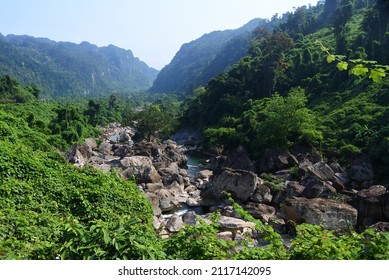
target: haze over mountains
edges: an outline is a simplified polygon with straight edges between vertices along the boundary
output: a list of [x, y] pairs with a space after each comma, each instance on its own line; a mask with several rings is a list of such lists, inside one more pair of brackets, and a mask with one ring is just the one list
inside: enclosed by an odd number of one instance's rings
[[17, 78], [23, 83], [38, 84], [43, 88], [45, 96], [56, 97], [60, 96], [107, 95], [116, 92], [123, 93], [136, 90], [144, 90], [150, 87], [158, 74], [158, 70], [152, 68], [133, 55], [132, 51], [122, 49], [112, 45], [105, 47], [98, 47], [87, 42], [77, 44], [66, 42], [57, 42], [43, 38], [36, 38], [29, 36], [22, 36], [10, 35], [4, 36], [0, 34], [0, 74], [7, 74]]
[[266, 27], [266, 21], [262, 19], [254, 19], [236, 30], [215, 31], [183, 45], [169, 64], [160, 71], [150, 67], [138, 58], [129, 50], [125, 50], [112, 45], [105, 47], [98, 47], [87, 42], [79, 44], [53, 41], [45, 38], [36, 38], [25, 35], [20, 36], [14, 35], [3, 36], [0, 32], [0, 74], [8, 74], [15, 77], [24, 83], [41, 85], [45, 97], [92, 95], [92, 96], [116, 93], [125, 94], [132, 91], [145, 90], [149, 89], [153, 92], [187, 92], [205, 83], [238, 61], [247, 54], [248, 47], [252, 38], [252, 31], [259, 26]]
[[267, 21], [263, 19], [253, 19], [242, 27], [234, 30], [216, 31], [206, 34], [199, 38], [183, 45], [169, 64], [161, 70], [151, 89], [152, 92], [187, 92], [207, 82], [212, 78], [224, 71], [230, 66], [237, 62], [247, 54], [252, 35], [253, 30], [259, 27], [270, 28], [270, 24], [266, 26]]

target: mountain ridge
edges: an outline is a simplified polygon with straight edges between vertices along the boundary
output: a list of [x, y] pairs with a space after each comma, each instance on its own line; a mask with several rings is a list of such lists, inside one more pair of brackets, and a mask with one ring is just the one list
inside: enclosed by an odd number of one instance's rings
[[37, 38], [27, 35], [11, 35], [0, 35], [0, 73], [13, 75], [24, 83], [38, 84], [44, 88], [44, 95], [48, 97], [89, 95], [105, 95], [114, 92], [124, 92], [148, 89], [157, 75], [158, 71], [136, 57], [131, 50], [127, 50], [111, 45], [100, 47], [85, 41], [79, 44], [68, 42], [56, 41], [45, 38]]
[[206, 83], [209, 80], [225, 70], [247, 54], [248, 47], [252, 37], [251, 33], [258, 27], [267, 23], [267, 19], [255, 18], [250, 21], [241, 27], [236, 29], [229, 29], [221, 31], [214, 31], [203, 35], [199, 38], [183, 44], [170, 63], [161, 69], [150, 90], [152, 92], [190, 92], [195, 88]]

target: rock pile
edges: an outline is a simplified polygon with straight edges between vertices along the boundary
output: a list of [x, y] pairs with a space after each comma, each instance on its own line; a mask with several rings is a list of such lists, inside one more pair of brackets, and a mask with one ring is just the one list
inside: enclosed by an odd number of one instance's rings
[[372, 166], [366, 158], [359, 159], [352, 163], [347, 172], [335, 161], [326, 162], [318, 152], [291, 153], [278, 150], [267, 150], [259, 162], [253, 163], [244, 148], [240, 147], [229, 156], [218, 156], [210, 159], [207, 168], [191, 176], [187, 171], [187, 159], [184, 153], [186, 149], [171, 140], [160, 144], [143, 142], [134, 144], [131, 141], [131, 129], [112, 126], [106, 129], [102, 143], [99, 147], [93, 139], [87, 139], [84, 144], [73, 145], [66, 154], [68, 161], [78, 166], [89, 164], [107, 173], [112, 167], [118, 171], [119, 176], [127, 180], [135, 179], [140, 189], [150, 201], [154, 211], [154, 226], [162, 237], [167, 237], [172, 233], [177, 232], [184, 224], [195, 225], [198, 217], [205, 219], [209, 217], [206, 213], [218, 210], [221, 214], [219, 237], [228, 240], [238, 240], [245, 232], [253, 233], [254, 224], [244, 222], [234, 210], [226, 196], [227, 192], [254, 217], [273, 226], [279, 233], [286, 233], [291, 230], [290, 225], [302, 223], [321, 224], [327, 229], [345, 231], [351, 228], [358, 229], [370, 226], [374, 224], [385, 225], [389, 222], [389, 192], [387, 187], [372, 184], [374, 175]]

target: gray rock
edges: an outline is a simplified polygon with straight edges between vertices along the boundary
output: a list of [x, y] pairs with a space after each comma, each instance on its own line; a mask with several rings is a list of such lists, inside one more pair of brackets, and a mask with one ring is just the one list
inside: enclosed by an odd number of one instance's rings
[[222, 216], [220, 216], [219, 221], [218, 220], [220, 227], [221, 228], [225, 230], [239, 230], [243, 231], [244, 228], [255, 228], [255, 224], [254, 223], [245, 221], [237, 218]]
[[342, 230], [346, 231], [350, 228], [354, 228], [357, 222], [357, 217], [358, 213], [356, 209], [350, 205], [329, 199], [317, 198], [312, 199], [302, 198], [291, 198], [286, 200], [283, 209], [286, 213], [288, 221], [289, 219], [297, 223], [322, 224], [326, 229], [333, 230]]
[[351, 166], [348, 172], [348, 175], [350, 179], [359, 183], [362, 183], [366, 181], [372, 181], [374, 178], [374, 174], [373, 169], [370, 163], [364, 162], [354, 165]]
[[272, 200], [273, 196], [272, 196], [270, 188], [262, 184], [259, 184], [257, 188], [251, 196], [250, 195], [250, 200], [261, 203], [270, 203]]
[[90, 149], [91, 150], [95, 150], [97, 147], [98, 146], [96, 142], [93, 138], [87, 138], [86, 140], [85, 138], [85, 143]]
[[159, 208], [160, 201], [159, 203], [159, 198], [156, 194], [152, 193], [146, 193], [145, 195], [148, 200], [150, 201], [153, 208], [154, 217], [155, 216], [160, 216], [162, 213], [160, 206]]
[[184, 214], [182, 218], [183, 218], [183, 223], [190, 225], [196, 225], [197, 221], [197, 214], [193, 211], [188, 211], [188, 212]]
[[303, 186], [305, 186], [303, 193], [302, 191], [302, 196], [303, 196], [307, 198], [318, 198], [320, 197], [325, 198], [329, 198], [333, 197], [337, 195], [337, 190], [328, 183], [317, 179], [312, 179], [314, 180], [309, 180], [309, 182]]
[[386, 187], [378, 185], [374, 185], [367, 189], [360, 190], [350, 203], [358, 210], [358, 226], [365, 227], [381, 221], [389, 221], [389, 192]]
[[113, 153], [111, 147], [112, 147], [110, 143], [106, 142], [105, 142], [103, 143], [102, 143], [99, 149], [99, 152], [104, 155], [112, 155]]
[[264, 222], [267, 223], [269, 222], [270, 218], [274, 217], [276, 213], [276, 209], [273, 207], [265, 204], [249, 202], [245, 207], [245, 210], [255, 218], [260, 219]]
[[205, 188], [201, 191], [202, 204], [206, 206], [211, 206], [219, 204], [226, 199], [225, 192], [230, 192], [234, 199], [242, 202], [246, 202], [254, 192], [258, 186], [260, 182], [259, 177], [255, 173], [243, 170], [239, 170], [225, 169], [221, 174], [217, 176], [213, 176], [211, 180], [207, 183]]
[[155, 192], [159, 190], [164, 188], [164, 185], [160, 182], [156, 183], [148, 183], [146, 184], [146, 188], [148, 192]]
[[298, 164], [296, 157], [289, 153], [281, 150], [273, 149], [269, 149], [267, 150], [266, 150], [261, 158], [258, 162], [258, 174], [272, 172], [279, 170], [287, 169], [293, 166], [297, 166]]
[[87, 164], [89, 160], [93, 155], [92, 149], [86, 144], [73, 144], [65, 154], [65, 157], [68, 162], [80, 167], [81, 167]]
[[311, 166], [307, 166], [309, 176], [313, 178], [316, 178], [323, 181], [330, 181], [334, 179], [335, 173], [327, 164], [322, 161], [320, 161]]
[[123, 168], [126, 168], [120, 174], [123, 178], [128, 179], [134, 176], [138, 184], [143, 183], [155, 183], [160, 182], [161, 178], [157, 171], [154, 167], [150, 158], [143, 156], [133, 156], [131, 157], [127, 157], [123, 158], [120, 162]]
[[179, 231], [183, 226], [183, 221], [182, 217], [175, 214], [174, 213], [167, 223], [166, 228], [170, 233], [175, 233]]

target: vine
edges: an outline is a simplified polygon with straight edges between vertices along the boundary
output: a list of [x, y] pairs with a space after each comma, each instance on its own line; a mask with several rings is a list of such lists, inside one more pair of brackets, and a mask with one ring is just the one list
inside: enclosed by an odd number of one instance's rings
[[329, 48], [325, 47], [321, 41], [316, 40], [316, 44], [320, 45], [322, 51], [324, 51], [327, 55], [326, 59], [328, 63], [337, 62], [337, 67], [339, 71], [348, 71], [350, 75], [353, 75], [359, 77], [363, 77], [368, 76], [374, 83], [378, 83], [389, 74], [389, 65], [381, 65], [376, 61], [372, 61], [360, 59], [351, 59], [347, 60], [346, 57], [347, 56], [334, 54], [330, 53]]

